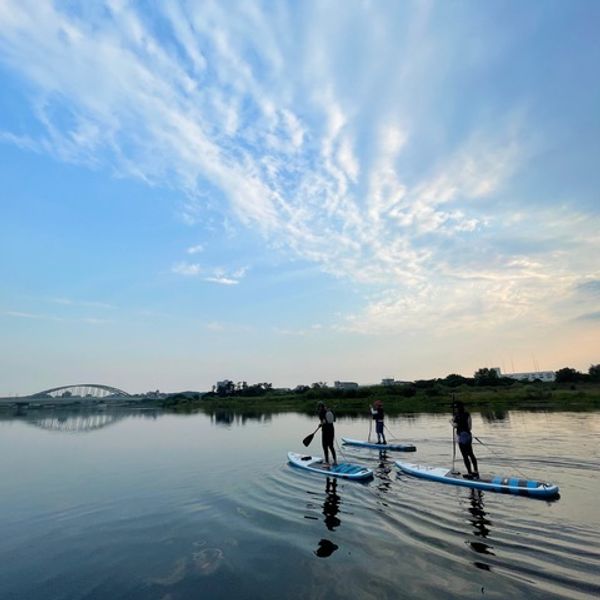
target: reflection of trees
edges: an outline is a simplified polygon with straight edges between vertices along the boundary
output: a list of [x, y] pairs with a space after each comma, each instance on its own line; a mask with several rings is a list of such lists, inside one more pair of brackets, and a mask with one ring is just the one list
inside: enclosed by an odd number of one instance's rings
[[228, 426], [233, 425], [231, 424], [244, 425], [247, 421], [270, 422], [272, 419], [272, 413], [264, 412], [259, 410], [249, 409], [240, 410], [222, 409], [210, 409], [203, 411], [210, 416], [211, 422], [217, 425]]
[[500, 409], [481, 410], [481, 415], [484, 422], [491, 423], [499, 422], [504, 421], [508, 421], [510, 417], [508, 411]]

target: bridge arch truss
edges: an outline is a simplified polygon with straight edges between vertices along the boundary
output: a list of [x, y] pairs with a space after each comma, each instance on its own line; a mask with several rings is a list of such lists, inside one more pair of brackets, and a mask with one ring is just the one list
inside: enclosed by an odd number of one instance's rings
[[31, 398], [85, 398], [102, 399], [130, 397], [132, 396], [123, 390], [115, 387], [101, 384], [87, 383], [75, 384], [47, 389], [32, 395]]

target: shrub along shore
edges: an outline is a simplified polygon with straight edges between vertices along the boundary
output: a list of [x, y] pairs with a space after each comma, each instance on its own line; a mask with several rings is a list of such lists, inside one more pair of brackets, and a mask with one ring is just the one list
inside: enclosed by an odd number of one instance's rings
[[449, 385], [440, 380], [431, 380], [398, 385], [381, 385], [365, 386], [350, 390], [341, 390], [324, 386], [310, 388], [300, 392], [268, 389], [259, 394], [246, 395], [241, 391], [226, 395], [219, 395], [215, 393], [199, 394], [194, 397], [177, 393], [160, 402], [163, 408], [177, 412], [214, 411], [218, 409], [227, 409], [236, 412], [283, 412], [292, 411], [314, 414], [317, 402], [322, 401], [336, 411], [338, 415], [356, 415], [365, 414], [369, 405], [378, 400], [382, 401], [388, 416], [405, 413], [437, 413], [450, 412], [453, 399], [460, 400], [472, 411], [539, 410], [587, 411], [600, 409], [600, 382], [566, 383], [518, 382], [512, 381], [504, 385], [473, 385], [469, 384]]

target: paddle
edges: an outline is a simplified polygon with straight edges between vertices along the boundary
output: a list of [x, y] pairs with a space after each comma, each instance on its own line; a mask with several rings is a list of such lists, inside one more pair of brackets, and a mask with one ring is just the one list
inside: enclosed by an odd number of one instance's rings
[[[460, 473], [456, 469], [455, 465], [456, 455], [456, 439], [454, 419], [453, 417], [452, 423], [452, 434], [453, 446], [452, 469], [451, 473], [456, 474]], [[456, 394], [452, 393], [453, 409], [453, 415], [454, 417], [454, 411], [455, 395]]]
[[309, 446], [318, 430], [320, 429], [321, 425], [319, 425], [315, 431], [307, 436], [302, 440], [303, 446], [308, 447]]
[[488, 449], [493, 453], [494, 453], [494, 450], [488, 446], [488, 445], [483, 442], [476, 436], [472, 435], [473, 438]]
[[[502, 454], [501, 454], [497, 452], [487, 444], [485, 443], [476, 436], [472, 435], [473, 439], [474, 439], [490, 451], [496, 456], [500, 458], [502, 458]], [[518, 467], [514, 466], [511, 468], [514, 468], [524, 479], [528, 479], [528, 476], [521, 471]]]

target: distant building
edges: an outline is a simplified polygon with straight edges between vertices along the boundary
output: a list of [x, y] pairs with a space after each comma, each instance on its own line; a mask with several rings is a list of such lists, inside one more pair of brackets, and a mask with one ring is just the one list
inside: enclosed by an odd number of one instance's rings
[[334, 387], [335, 389], [344, 390], [353, 390], [358, 389], [359, 386], [358, 383], [353, 382], [349, 382], [335, 381], [334, 383]]
[[500, 368], [493, 368], [497, 372], [499, 377], [505, 377], [521, 381], [531, 381], [540, 380], [544, 382], [555, 382], [555, 371], [539, 371], [516, 373], [502, 373]]
[[411, 382], [409, 382], [400, 380], [396, 380], [392, 378], [383, 378], [381, 381], [381, 385], [385, 386], [404, 385]]

